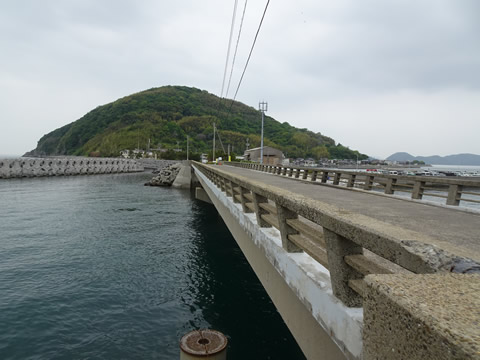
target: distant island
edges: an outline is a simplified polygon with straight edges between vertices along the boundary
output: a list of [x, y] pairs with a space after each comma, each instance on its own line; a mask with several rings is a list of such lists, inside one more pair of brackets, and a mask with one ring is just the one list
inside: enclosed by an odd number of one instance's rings
[[455, 165], [476, 166], [480, 166], [480, 155], [473, 154], [467, 153], [444, 156], [432, 155], [434, 156], [414, 156], [406, 152], [398, 152], [389, 156], [386, 160], [393, 161], [407, 161], [411, 162], [415, 161], [422, 161], [427, 164], [440, 165]]
[[[221, 98], [200, 89], [181, 86], [166, 86], [151, 89], [130, 95], [94, 109], [77, 120], [45, 135], [39, 140], [36, 148], [24, 156], [79, 155], [88, 156], [116, 157], [125, 152], [140, 154], [139, 149], [146, 150], [164, 159], [185, 159], [188, 142], [191, 159], [199, 159], [201, 153], [208, 153], [211, 158], [214, 128], [215, 123], [217, 142], [217, 156], [225, 156], [229, 146], [233, 154], [243, 155], [245, 149], [260, 146], [261, 120], [259, 110], [236, 101]], [[264, 144], [282, 150], [288, 158], [314, 158], [363, 160], [369, 157], [338, 143], [333, 139], [320, 133], [294, 127], [286, 122], [282, 123], [269, 116], [265, 116]]]

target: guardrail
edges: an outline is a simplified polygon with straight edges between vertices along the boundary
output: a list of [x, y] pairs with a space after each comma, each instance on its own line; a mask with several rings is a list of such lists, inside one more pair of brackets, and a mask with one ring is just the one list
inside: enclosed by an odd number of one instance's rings
[[378, 222], [372, 219], [341, 211], [326, 204], [292, 193], [250, 180], [245, 177], [222, 171], [220, 167], [194, 162], [194, 167], [201, 172], [215, 185], [236, 203], [240, 204], [244, 213], [255, 213], [258, 225], [262, 227], [275, 227], [280, 231], [283, 248], [288, 252], [305, 252], [329, 270], [334, 295], [348, 306], [357, 307], [362, 305], [362, 296], [365, 286], [363, 278], [370, 274], [417, 273], [432, 273], [442, 271], [455, 271], [456, 265], [476, 264], [471, 260], [447, 253], [439, 249], [423, 243], [419, 234], [403, 229], [399, 231], [392, 226], [385, 227], [383, 223]]
[[480, 179], [454, 179], [442, 177], [403, 175], [391, 175], [352, 171], [348, 170], [318, 168], [300, 167], [277, 165], [270, 165], [254, 163], [243, 163], [229, 162], [228, 165], [256, 170], [283, 176], [328, 184], [350, 188], [356, 187], [365, 190], [378, 190], [391, 195], [397, 192], [411, 193], [411, 199], [421, 199], [425, 196], [430, 196], [445, 199], [447, 205], [458, 206], [461, 202], [466, 202], [480, 204]]

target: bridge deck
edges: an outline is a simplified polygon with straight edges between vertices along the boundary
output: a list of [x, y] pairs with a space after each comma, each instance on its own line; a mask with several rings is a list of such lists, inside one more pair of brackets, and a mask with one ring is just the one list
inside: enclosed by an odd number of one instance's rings
[[394, 226], [401, 227], [414, 231], [424, 236], [424, 242], [437, 246], [453, 254], [470, 258], [480, 263], [480, 213], [466, 212], [456, 208], [450, 208], [422, 203], [394, 197], [377, 195], [361, 191], [328, 186], [317, 183], [311, 183], [295, 180], [257, 171], [229, 166], [222, 166], [221, 170], [253, 180], [260, 182], [330, 204], [353, 213], [361, 214]]

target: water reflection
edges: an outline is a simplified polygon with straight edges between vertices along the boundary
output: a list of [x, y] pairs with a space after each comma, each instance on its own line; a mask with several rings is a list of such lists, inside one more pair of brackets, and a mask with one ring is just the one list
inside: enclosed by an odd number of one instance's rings
[[302, 353], [246, 259], [219, 215], [213, 206], [195, 200], [192, 204], [192, 217], [189, 225], [194, 231], [192, 258], [188, 268], [190, 285], [188, 293], [194, 299], [187, 299], [193, 304], [192, 309], [195, 321], [181, 329], [186, 331], [205, 326], [209, 326], [226, 334], [229, 339], [229, 359], [305, 359]]

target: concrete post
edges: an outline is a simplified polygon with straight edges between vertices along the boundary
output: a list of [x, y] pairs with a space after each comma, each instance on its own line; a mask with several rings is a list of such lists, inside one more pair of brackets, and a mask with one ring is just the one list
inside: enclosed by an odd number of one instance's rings
[[292, 177], [293, 173], [293, 168], [290, 167], [288, 170], [288, 177]]
[[312, 182], [316, 182], [317, 178], [318, 172], [317, 170], [314, 170], [312, 174], [311, 179]]
[[230, 182], [231, 186], [232, 196], [232, 200], [233, 198], [234, 203], [240, 203], [242, 202], [238, 200], [236, 196], [236, 193], [234, 189], [239, 187], [237, 186], [238, 185], [232, 182]]
[[327, 249], [327, 253], [331, 282], [334, 295], [342, 301], [346, 306], [353, 307], [358, 307], [362, 306], [362, 297], [349, 287], [348, 281], [363, 278], [363, 275], [358, 272], [351, 267], [344, 261], [344, 256], [351, 255], [363, 254], [363, 250], [362, 247], [347, 239], [325, 228], [323, 228]]
[[460, 203], [461, 196], [461, 192], [464, 186], [460, 185], [453, 184], [449, 186], [449, 189], [447, 201], [447, 205], [451, 205], [458, 206]]
[[225, 179], [223, 177], [219, 176], [219, 178], [220, 188], [222, 192], [226, 192]]
[[347, 187], [354, 187], [355, 182], [356, 178], [356, 174], [350, 174], [349, 177], [347, 184]]
[[286, 166], [282, 168], [282, 173], [280, 174], [285, 176], [287, 173], [287, 167]]
[[226, 196], [229, 197], [229, 196], [232, 197], [235, 201], [234, 196], [233, 185], [231, 181], [227, 179], [225, 179], [226, 185], [226, 190], [225, 188]]
[[328, 179], [328, 171], [323, 171], [322, 173], [322, 177], [321, 181], [322, 183], [326, 183]]
[[373, 183], [374, 179], [374, 176], [372, 175], [367, 175], [365, 180], [364, 189], [365, 190], [372, 190]]
[[300, 170], [301, 171], [298, 167], [295, 172], [295, 178], [299, 178], [300, 174]]
[[397, 178], [389, 178], [386, 183], [385, 194], [394, 194], [394, 186], [397, 182]]
[[261, 227], [272, 227], [271, 225], [261, 218], [261, 215], [266, 214], [270, 214], [266, 210], [260, 207], [261, 202], [262, 203], [268, 203], [268, 199], [267, 198], [257, 194], [254, 192], [252, 192], [254, 206], [258, 225]]
[[249, 194], [250, 192], [250, 191], [243, 187], [240, 187], [241, 202], [242, 208], [244, 213], [252, 213], [253, 211], [249, 208], [246, 205], [246, 201], [245, 194]]
[[341, 176], [341, 173], [335, 172], [334, 178], [333, 185], [339, 185]]
[[422, 199], [425, 185], [425, 181], [415, 181], [413, 190], [412, 195], [412, 199]]
[[288, 219], [298, 219], [298, 214], [280, 205], [276, 204], [277, 211], [277, 215], [282, 242], [282, 246], [286, 251], [291, 253], [296, 252], [302, 252], [303, 250], [297, 246], [292, 242], [288, 239], [288, 235], [294, 234], [298, 234], [298, 231], [289, 226], [286, 221]]
[[305, 180], [306, 180], [308, 176], [309, 170], [305, 169], [303, 173], [302, 179]]

